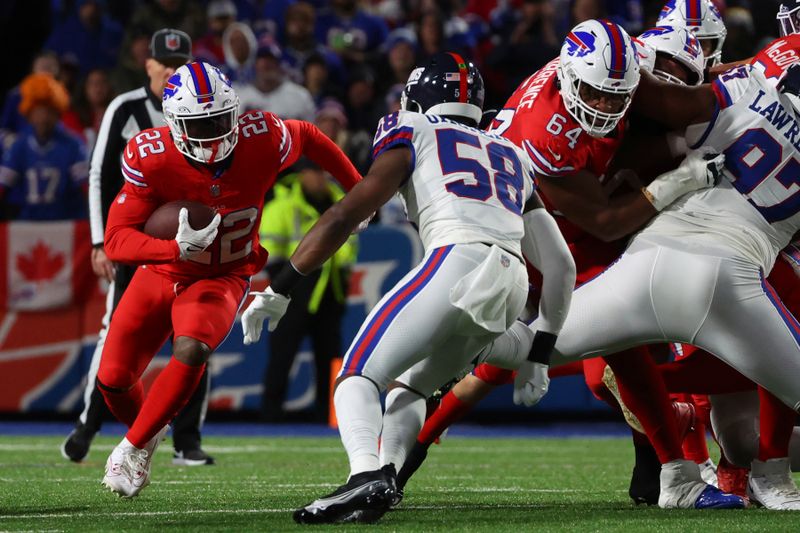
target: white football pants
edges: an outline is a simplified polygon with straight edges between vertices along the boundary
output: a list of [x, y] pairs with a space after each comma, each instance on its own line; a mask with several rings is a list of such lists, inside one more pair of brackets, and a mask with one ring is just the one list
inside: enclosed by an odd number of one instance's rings
[[[383, 297], [365, 320], [346, 355], [340, 375], [361, 375], [371, 380], [383, 391], [392, 380], [398, 380], [426, 397], [468, 365], [482, 347], [508, 328], [522, 311], [527, 297], [527, 272], [522, 262], [513, 255], [495, 246], [477, 243], [451, 245], [428, 251], [419, 265], [412, 270], [389, 292]], [[500, 325], [492, 332], [476, 323]], [[461, 298], [457, 298], [459, 285], [463, 289]]]
[[784, 307], [755, 264], [741, 258], [704, 255], [695, 249], [688, 251], [660, 243], [657, 236], [639, 235], [620, 258], [602, 274], [575, 291], [569, 313], [556, 345], [552, 366], [577, 359], [617, 352], [633, 346], [671, 341], [691, 344], [707, 350], [774, 394], [797, 411], [800, 405], [800, 325]]

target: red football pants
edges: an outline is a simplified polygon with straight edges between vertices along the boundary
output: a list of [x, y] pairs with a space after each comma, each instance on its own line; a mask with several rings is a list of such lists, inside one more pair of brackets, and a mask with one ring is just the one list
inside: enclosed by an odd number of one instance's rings
[[104, 386], [116, 389], [126, 389], [135, 384], [159, 349], [173, 332], [175, 338], [185, 336], [201, 341], [214, 350], [227, 336], [235, 320], [239, 308], [249, 288], [249, 282], [239, 276], [224, 276], [187, 282], [172, 280], [145, 267], [139, 267], [112, 317], [98, 372], [98, 379]]

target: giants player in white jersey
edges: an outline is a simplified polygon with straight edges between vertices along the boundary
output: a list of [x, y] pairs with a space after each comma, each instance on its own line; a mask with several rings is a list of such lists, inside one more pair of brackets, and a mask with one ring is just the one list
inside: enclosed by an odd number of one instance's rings
[[[367, 317], [346, 355], [334, 397], [341, 437], [350, 461], [350, 479], [337, 490], [295, 511], [294, 520], [300, 523], [325, 523], [354, 520], [372, 522], [383, 516], [395, 494], [395, 465], [400, 465], [423, 423], [426, 398], [470, 363], [484, 344], [507, 330], [525, 306], [529, 284], [522, 251], [543, 274], [544, 284], [540, 313], [541, 333], [556, 336], [566, 315], [575, 279], [575, 266], [562, 234], [535, 192], [533, 164], [526, 152], [507, 139], [475, 128], [482, 116], [483, 84], [479, 71], [456, 54], [443, 52], [412, 72], [404, 91], [400, 111], [382, 118], [374, 142], [374, 163], [361, 184], [319, 219], [265, 293], [259, 294], [243, 316], [246, 343], [258, 339], [264, 318], [268, 318], [272, 329], [284, 312], [292, 286], [304, 275], [319, 267], [345, 240], [351, 231], [399, 190], [405, 202], [410, 220], [417, 224], [426, 252], [424, 259], [383, 298]], [[388, 388], [385, 414], [381, 412], [380, 393]]]
[[[777, 255], [791, 240], [800, 227], [800, 162], [797, 157], [800, 128], [796, 115], [800, 106], [800, 67], [790, 67], [778, 90], [754, 67], [742, 66], [727, 72], [711, 85], [689, 88], [648, 80], [640, 89], [639, 110], [675, 129], [689, 125], [686, 138], [692, 148], [704, 147], [726, 154], [724, 178], [720, 186], [686, 195], [662, 213], [632, 240], [624, 255], [603, 274], [576, 292], [570, 313], [555, 348], [554, 361], [560, 363], [579, 357], [617, 351], [633, 345], [664, 340], [693, 344], [711, 352], [797, 410], [800, 404], [800, 325], [785, 308], [763, 276], [771, 270]], [[532, 377], [537, 368], [525, 361], [519, 372]], [[625, 324], [611, 318], [618, 316], [630, 317]], [[530, 394], [523, 387], [517, 393]]]
[[[591, 20], [575, 26], [565, 40], [560, 56], [525, 81], [515, 92], [495, 119], [494, 129], [530, 152], [537, 169], [542, 197], [552, 209], [576, 261], [578, 284], [584, 284], [599, 274], [625, 250], [623, 237], [642, 227], [661, 209], [687, 192], [707, 184], [686, 173], [668, 172], [649, 185], [652, 201], [637, 189], [610, 199], [606, 190], [609, 164], [622, 143], [627, 127], [626, 110], [639, 81], [639, 59], [649, 58], [648, 65], [666, 69], [670, 60], [634, 47], [624, 30], [610, 22]], [[560, 375], [578, 366], [594, 394], [616, 407], [617, 401], [602, 381], [606, 362], [613, 368], [621, 397], [640, 421], [655, 449], [642, 437], [634, 435], [636, 462], [629, 492], [635, 502], [659, 503], [664, 507], [683, 505], [700, 508], [742, 507], [743, 499], [720, 493], [711, 498], [713, 490], [694, 501], [684, 502], [684, 486], [661, 483], [661, 472], [686, 466], [675, 416], [653, 360], [646, 354], [620, 354], [558, 369]], [[397, 476], [400, 489], [424, 459], [429, 445], [448, 426], [483, 398], [494, 387], [514, 380], [512, 371], [483, 363], [445, 395], [438, 410], [429, 418]], [[700, 45], [686, 30], [672, 32], [680, 38], [680, 51], [687, 47], [693, 52], [691, 62], [697, 82], [702, 71]], [[545, 374], [534, 389], [543, 395], [548, 387]], [[515, 332], [525, 336], [528, 329], [515, 327]], [[702, 473], [692, 464], [698, 483]], [[682, 75], [680, 61], [673, 67]]]

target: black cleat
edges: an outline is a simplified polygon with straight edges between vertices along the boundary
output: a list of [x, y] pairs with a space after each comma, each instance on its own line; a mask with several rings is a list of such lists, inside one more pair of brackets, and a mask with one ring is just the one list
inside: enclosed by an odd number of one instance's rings
[[63, 457], [74, 462], [81, 462], [88, 454], [95, 432], [90, 430], [82, 423], [78, 423], [74, 429], [62, 444], [61, 451]]
[[178, 466], [192, 466], [215, 465], [215, 459], [200, 448], [192, 449], [174, 452], [172, 463]]
[[[380, 509], [374, 509], [356, 510], [350, 515], [341, 519], [341, 522], [352, 522], [368, 524], [376, 523], [390, 508], [382, 508]], [[396, 470], [393, 463], [388, 465], [384, 465], [381, 469], [387, 481], [396, 493]], [[396, 496], [391, 499], [389, 507], [393, 507]]]
[[299, 524], [318, 524], [344, 522], [359, 522], [372, 523], [381, 518], [389, 508], [395, 489], [393, 473], [395, 468], [391, 465], [387, 465], [384, 469], [360, 473], [351, 477], [346, 484], [342, 485], [333, 492], [297, 510], [293, 514], [294, 521]]
[[397, 487], [395, 497], [392, 503], [392, 507], [398, 506], [403, 497], [404, 487], [410, 478], [419, 468], [426, 459], [430, 444], [425, 444], [417, 441], [407, 456], [402, 467], [396, 477], [396, 483]]
[[648, 444], [634, 446], [636, 459], [629, 488], [629, 495], [636, 505], [658, 505], [658, 501], [660, 493], [660, 482], [661, 464], [653, 448]]

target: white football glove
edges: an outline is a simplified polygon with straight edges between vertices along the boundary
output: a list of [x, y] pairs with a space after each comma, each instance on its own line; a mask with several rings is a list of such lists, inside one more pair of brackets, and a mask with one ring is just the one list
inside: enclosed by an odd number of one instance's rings
[[519, 405], [523, 404], [529, 407], [536, 405], [548, 393], [550, 380], [548, 374], [549, 365], [529, 361], [525, 361], [518, 370], [515, 380], [513, 398], [514, 404]]
[[179, 225], [175, 239], [179, 246], [181, 259], [187, 260], [203, 252], [216, 238], [221, 217], [218, 212], [210, 223], [204, 228], [197, 230], [193, 229], [189, 223], [188, 218], [188, 209], [182, 208], [179, 212]]
[[653, 180], [643, 191], [656, 210], [660, 211], [685, 194], [700, 189], [714, 186], [720, 178], [725, 159], [724, 154], [703, 154], [694, 152], [687, 155], [677, 169], [662, 174]]
[[285, 314], [290, 301], [289, 297], [274, 292], [271, 287], [267, 287], [265, 291], [250, 293], [255, 297], [242, 315], [242, 324], [244, 335], [244, 344], [248, 345], [256, 343], [260, 338], [262, 331], [264, 319], [269, 320], [268, 331], [274, 331], [283, 315]]

